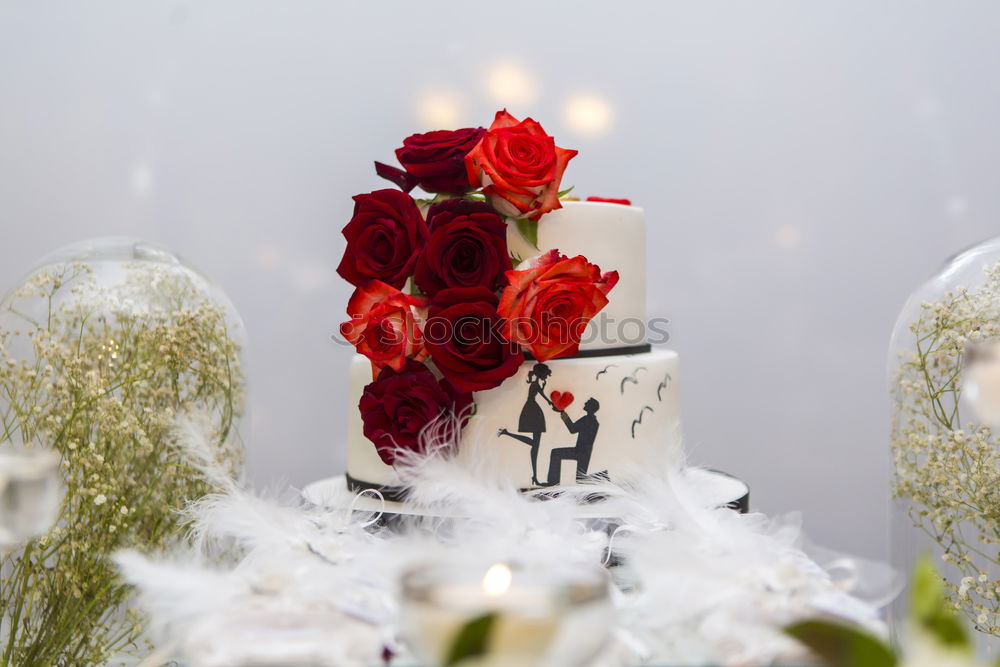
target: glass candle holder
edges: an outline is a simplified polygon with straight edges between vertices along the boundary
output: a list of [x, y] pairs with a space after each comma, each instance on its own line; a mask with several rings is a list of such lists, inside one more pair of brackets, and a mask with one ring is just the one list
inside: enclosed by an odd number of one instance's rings
[[527, 566], [504, 562], [490, 564], [472, 561], [437, 563], [414, 568], [403, 576], [401, 620], [404, 639], [417, 657], [433, 665], [458, 664], [464, 665], [569, 667], [588, 664], [604, 647], [610, 634], [614, 612], [609, 593], [609, 576], [604, 568], [594, 565]]
[[27, 540], [47, 532], [57, 517], [61, 499], [61, 483], [58, 472], [60, 457], [56, 452], [45, 449], [32, 450], [0, 450], [0, 548], [10, 549]]

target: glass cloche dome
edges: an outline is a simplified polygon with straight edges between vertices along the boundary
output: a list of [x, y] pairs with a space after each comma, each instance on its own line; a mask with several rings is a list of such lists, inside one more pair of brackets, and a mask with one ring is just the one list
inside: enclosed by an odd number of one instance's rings
[[958, 254], [913, 293], [902, 310], [892, 336], [888, 369], [893, 411], [891, 436], [893, 509], [891, 546], [893, 565], [909, 571], [920, 553], [932, 554], [949, 590], [954, 607], [975, 627], [978, 644], [985, 655], [997, 655], [1000, 644], [1000, 452], [997, 439], [1000, 427], [1000, 238], [995, 238]]
[[[0, 302], [0, 378], [7, 382], [34, 378], [38, 381], [3, 396], [6, 439], [18, 442], [49, 441], [63, 436], [58, 425], [18, 417], [56, 407], [59, 400], [93, 406], [98, 396], [124, 402], [143, 424], [157, 416], [172, 419], [184, 412], [194, 412], [214, 425], [216, 444], [242, 457], [239, 429], [245, 394], [242, 355], [247, 340], [241, 317], [222, 289], [177, 256], [160, 246], [122, 236], [88, 240], [66, 246], [44, 257]], [[57, 424], [74, 413], [64, 410], [51, 415]]]
[[[187, 522], [180, 509], [227, 483], [240, 469], [243, 456], [240, 429], [245, 390], [242, 357], [246, 337], [239, 315], [223, 292], [200, 273], [162, 247], [131, 239], [107, 238], [70, 245], [46, 257], [0, 300], [0, 456], [41, 451], [52, 454], [63, 493], [50, 531], [16, 530], [13, 537], [28, 540], [0, 557], [0, 589], [13, 592], [13, 602], [0, 611], [0, 627], [6, 628], [0, 663], [25, 664], [27, 656], [56, 654], [73, 664], [92, 663], [94, 655], [112, 656], [136, 644], [143, 630], [109, 555], [125, 548], [163, 549], [182, 536]], [[34, 484], [6, 484], [5, 504], [15, 509], [32, 505], [11, 495]], [[0, 516], [6, 528], [20, 528], [30, 516]], [[31, 605], [20, 604], [30, 594]]]

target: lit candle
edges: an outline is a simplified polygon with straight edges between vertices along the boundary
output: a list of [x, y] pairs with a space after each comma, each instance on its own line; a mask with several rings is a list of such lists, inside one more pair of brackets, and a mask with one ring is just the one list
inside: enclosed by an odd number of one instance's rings
[[603, 568], [579, 565], [526, 567], [497, 562], [488, 566], [473, 562], [443, 563], [415, 569], [404, 576], [402, 620], [404, 636], [421, 659], [440, 665], [452, 663], [457, 656], [466, 656], [461, 664], [499, 666], [542, 665], [556, 667], [586, 664], [603, 646], [608, 634], [613, 611], [608, 594], [608, 576]]

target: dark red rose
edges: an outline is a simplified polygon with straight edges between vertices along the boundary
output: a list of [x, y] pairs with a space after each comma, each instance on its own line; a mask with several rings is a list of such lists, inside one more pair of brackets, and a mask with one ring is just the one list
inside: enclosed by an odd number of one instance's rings
[[542, 214], [561, 207], [558, 194], [563, 174], [569, 161], [578, 151], [556, 147], [553, 137], [547, 134], [540, 124], [529, 118], [519, 121], [503, 109], [498, 112], [492, 125], [477, 145], [465, 158], [469, 181], [482, 186], [490, 202], [501, 214], [511, 217], [538, 219]]
[[428, 296], [433, 296], [443, 289], [454, 287], [485, 287], [495, 291], [503, 284], [505, 272], [513, 268], [508, 252], [506, 238], [507, 224], [488, 204], [455, 198], [430, 206], [427, 217], [429, 239], [416, 264], [414, 279], [417, 286]]
[[372, 362], [374, 375], [383, 367], [388, 365], [398, 372], [402, 371], [407, 359], [423, 360], [426, 356], [423, 346], [421, 332], [417, 322], [417, 309], [426, 305], [423, 299], [406, 294], [380, 281], [371, 281], [363, 287], [357, 287], [348, 304], [347, 313], [351, 319], [339, 325], [342, 335]]
[[376, 161], [376, 173], [397, 185], [407, 193], [418, 185], [427, 192], [436, 193], [463, 194], [478, 186], [469, 182], [464, 162], [465, 157], [477, 144], [485, 132], [485, 128], [465, 128], [457, 130], [441, 130], [412, 135], [403, 140], [403, 146], [395, 151], [396, 157], [403, 166], [403, 170]]
[[[426, 365], [412, 359], [407, 361], [402, 373], [387, 366], [380, 373], [377, 379], [364, 388], [359, 405], [365, 436], [374, 443], [380, 457], [388, 465], [394, 465], [399, 454], [406, 451], [421, 453], [427, 452], [429, 446], [445, 444], [442, 440], [454, 443], [465, 421], [472, 398], [469, 393], [456, 390], [447, 380], [438, 380]], [[425, 431], [431, 425], [437, 438], [425, 438]]]
[[588, 196], [585, 201], [592, 202], [599, 202], [617, 204], [622, 205], [631, 206], [631, 202], [629, 199], [621, 198], [609, 198], [593, 196]]
[[469, 288], [453, 288], [440, 291], [431, 302], [424, 328], [426, 348], [437, 369], [458, 389], [466, 391], [480, 391], [497, 387], [507, 378], [514, 374], [524, 359], [520, 347], [510, 342], [503, 332], [505, 322], [496, 309], [500, 301], [492, 290], [482, 287]]
[[608, 302], [607, 293], [617, 284], [619, 277], [616, 270], [602, 274], [599, 267], [590, 263], [582, 256], [567, 258], [559, 254], [557, 250], [551, 250], [535, 260], [526, 262], [523, 269], [509, 271], [507, 275], [508, 285], [502, 293], [498, 311], [506, 321], [505, 333], [510, 340], [524, 346], [539, 361], [576, 354], [585, 328], [590, 321]]
[[427, 237], [426, 225], [416, 204], [409, 195], [394, 189], [385, 189], [354, 196], [354, 215], [342, 231], [348, 243], [337, 271], [344, 279], [357, 287], [362, 286], [372, 280], [379, 280], [398, 289], [402, 288], [414, 269], [418, 255]]

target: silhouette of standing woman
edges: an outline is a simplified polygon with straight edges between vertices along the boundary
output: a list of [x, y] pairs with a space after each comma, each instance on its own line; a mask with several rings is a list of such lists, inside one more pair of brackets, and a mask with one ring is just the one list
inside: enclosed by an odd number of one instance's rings
[[528, 433], [530, 436], [513, 433], [502, 427], [498, 432], [498, 437], [504, 435], [528, 444], [531, 448], [532, 483], [537, 486], [541, 485], [537, 478], [537, 461], [541, 435], [546, 429], [544, 412], [537, 402], [536, 397], [540, 395], [550, 407], [554, 407], [551, 401], [544, 393], [546, 382], [551, 373], [549, 367], [543, 363], [536, 363], [527, 376], [527, 382], [529, 386], [527, 399], [521, 411], [517, 430], [521, 433]]

